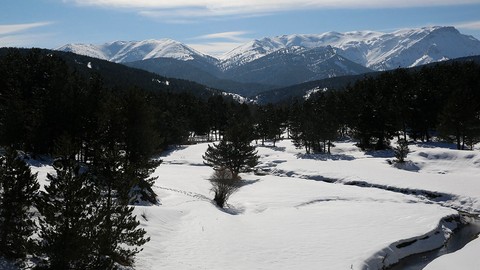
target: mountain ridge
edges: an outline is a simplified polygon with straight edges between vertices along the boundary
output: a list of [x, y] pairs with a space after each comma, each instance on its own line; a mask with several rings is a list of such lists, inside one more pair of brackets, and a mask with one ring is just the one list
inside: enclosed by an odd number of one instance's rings
[[[162, 75], [196, 81], [216, 88], [220, 86], [231, 92], [244, 95], [254, 95], [266, 90], [335, 76], [354, 75], [368, 72], [410, 67], [462, 57], [480, 55], [480, 41], [471, 36], [461, 34], [456, 28], [449, 26], [432, 26], [420, 28], [403, 29], [387, 33], [375, 31], [329, 32], [318, 34], [296, 34], [256, 39], [245, 43], [217, 58], [198, 51], [180, 42], [168, 39], [137, 41], [116, 41], [100, 45], [80, 44], [68, 44], [57, 49], [68, 51], [129, 65]], [[325, 56], [326, 51], [331, 55], [330, 59]]]
[[99, 45], [76, 43], [78, 44], [67, 44], [55, 50], [72, 52], [78, 54], [94, 57], [113, 62], [121, 63], [158, 58], [172, 58], [185, 61], [192, 60], [195, 56], [207, 59], [214, 62], [216, 58], [200, 52], [184, 44], [174, 40], [166, 38], [157, 40], [151, 39], [140, 41], [117, 41], [106, 43]]

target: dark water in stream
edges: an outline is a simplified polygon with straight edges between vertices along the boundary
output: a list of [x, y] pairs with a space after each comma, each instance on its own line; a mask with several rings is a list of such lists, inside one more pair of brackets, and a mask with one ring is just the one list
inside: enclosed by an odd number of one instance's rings
[[416, 254], [406, 257], [402, 259], [398, 263], [391, 267], [386, 269], [391, 270], [418, 270], [422, 269], [429, 263], [435, 259], [443, 255], [454, 252], [462, 248], [471, 241], [475, 239], [479, 236], [480, 232], [480, 218], [474, 218], [469, 217], [465, 218], [471, 223], [467, 224], [463, 224], [458, 227], [453, 233], [450, 238], [444, 246], [438, 249], [427, 252]]

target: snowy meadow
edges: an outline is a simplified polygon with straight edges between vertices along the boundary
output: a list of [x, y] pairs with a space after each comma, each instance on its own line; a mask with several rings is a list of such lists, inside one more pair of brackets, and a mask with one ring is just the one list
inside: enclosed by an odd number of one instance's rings
[[[275, 146], [257, 146], [260, 157], [259, 174], [241, 173], [244, 184], [230, 199], [225, 209], [218, 208], [212, 201], [211, 185], [208, 179], [213, 172], [212, 168], [204, 165], [202, 156], [207, 148], [207, 143], [178, 147], [161, 157], [163, 162], [152, 175], [158, 177], [153, 188], [158, 195], [159, 204], [151, 206], [135, 206], [135, 213], [151, 239], [137, 256], [135, 268], [140, 270], [161, 269], [381, 269], [408, 255], [440, 247], [449, 237], [458, 224], [458, 210], [477, 216], [480, 212], [480, 154], [476, 151], [459, 151], [438, 143], [410, 144], [410, 153], [402, 166], [394, 163], [393, 151], [362, 152], [351, 142], [336, 142], [331, 154], [306, 154], [293, 146], [289, 140], [283, 140]], [[472, 269], [478, 262], [479, 240], [474, 240], [462, 249], [433, 261], [426, 269]], [[53, 168], [39, 165], [33, 168], [42, 184], [46, 184], [45, 175]]]

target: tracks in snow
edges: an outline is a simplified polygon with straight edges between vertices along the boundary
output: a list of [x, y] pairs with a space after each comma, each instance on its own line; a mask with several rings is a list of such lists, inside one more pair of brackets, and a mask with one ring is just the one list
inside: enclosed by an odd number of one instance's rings
[[206, 196], [202, 194], [188, 191], [177, 189], [159, 186], [158, 185], [154, 185], [154, 187], [160, 189], [170, 191], [188, 196], [199, 200], [211, 202], [211, 199]]

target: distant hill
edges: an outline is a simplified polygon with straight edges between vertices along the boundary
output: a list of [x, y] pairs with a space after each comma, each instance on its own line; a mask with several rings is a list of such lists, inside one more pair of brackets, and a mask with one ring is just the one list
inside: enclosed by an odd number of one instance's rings
[[[199, 97], [207, 97], [216, 94], [220, 94], [223, 92], [191, 81], [179, 79], [169, 78], [153, 73], [112, 62], [69, 52], [40, 49], [46, 54], [53, 54], [60, 57], [66, 62], [68, 66], [75, 70], [80, 74], [87, 76], [96, 73], [102, 76], [106, 85], [112, 87], [121, 86], [123, 89], [125, 86], [138, 87], [151, 91], [162, 91], [174, 93], [180, 93], [184, 92], [192, 94]], [[8, 48], [0, 48], [0, 57], [7, 53]], [[27, 52], [30, 49], [21, 49], [21, 51]]]
[[[383, 72], [372, 72], [358, 75], [344, 76], [313, 81], [272, 90], [263, 92], [257, 95], [253, 100], [260, 104], [274, 103], [287, 102], [296, 98], [303, 98], [310, 93], [326, 88], [329, 89], [342, 89], [346, 87], [350, 84], [354, 84], [358, 80], [362, 79], [368, 76], [372, 76], [375, 77]], [[464, 57], [441, 62], [439, 63], [432, 63], [410, 68], [408, 70], [417, 71], [424, 67], [430, 67], [428, 66], [447, 64], [454, 62], [463, 62], [472, 61], [480, 65], [480, 55], [476, 56]]]
[[271, 85], [256, 83], [242, 83], [237, 81], [226, 79], [222, 79], [218, 76], [222, 76], [220, 71], [215, 66], [205, 62], [200, 61], [186, 61], [170, 58], [157, 58], [153, 59], [150, 59], [132, 62], [124, 63], [127, 66], [145, 70], [158, 74], [161, 74], [165, 76], [193, 81], [198, 83], [229, 92], [238, 93], [244, 96], [253, 96], [258, 93], [276, 88], [279, 85]]

